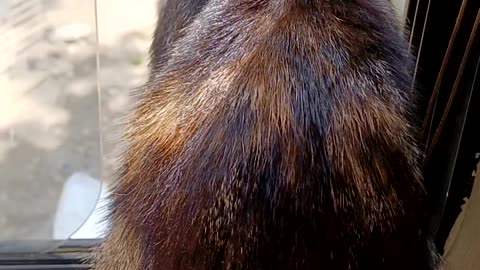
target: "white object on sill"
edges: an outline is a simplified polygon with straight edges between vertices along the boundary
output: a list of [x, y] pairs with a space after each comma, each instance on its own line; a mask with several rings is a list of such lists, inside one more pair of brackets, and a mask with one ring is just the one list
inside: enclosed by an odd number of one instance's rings
[[103, 221], [105, 213], [104, 207], [109, 195], [105, 185], [100, 181], [91, 177], [87, 173], [78, 172], [70, 176], [67, 180], [64, 185], [55, 216], [53, 231], [53, 237], [55, 240], [76, 239], [91, 239], [104, 237], [106, 227]]

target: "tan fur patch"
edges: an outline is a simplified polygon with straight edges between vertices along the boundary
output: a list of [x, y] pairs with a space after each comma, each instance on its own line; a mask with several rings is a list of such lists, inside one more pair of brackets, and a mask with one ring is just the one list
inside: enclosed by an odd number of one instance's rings
[[116, 220], [113, 225], [115, 229], [110, 231], [106, 239], [98, 249], [99, 252], [94, 252], [95, 256], [93, 259], [93, 268], [101, 270], [140, 270], [142, 259], [142, 250], [138, 236], [134, 229], [124, 223], [120, 220]]

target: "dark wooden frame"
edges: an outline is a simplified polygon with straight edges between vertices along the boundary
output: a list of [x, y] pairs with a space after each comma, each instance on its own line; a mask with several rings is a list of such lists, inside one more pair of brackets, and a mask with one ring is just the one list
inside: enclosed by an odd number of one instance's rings
[[[411, 0], [407, 16], [408, 24], [413, 34], [412, 42], [414, 53], [419, 56], [416, 88], [422, 93], [423, 99], [420, 103], [420, 113], [423, 119], [429, 116], [427, 111], [428, 105], [437, 84], [438, 94], [432, 117], [427, 118], [427, 128], [431, 127], [432, 131], [439, 130], [435, 145], [430, 145], [432, 136], [428, 137], [428, 131], [424, 135], [422, 141], [426, 146], [426, 161], [424, 171], [426, 186], [430, 196], [430, 201], [433, 212], [431, 221], [430, 232], [435, 238], [437, 247], [442, 251], [451, 229], [460, 211], [465, 198], [469, 196], [473, 183], [472, 172], [475, 168], [478, 160], [476, 153], [480, 152], [480, 78], [479, 74], [480, 48], [480, 28], [474, 33], [475, 25], [478, 25], [478, 18], [480, 2], [476, 0]], [[442, 76], [441, 69], [443, 61], [446, 65]], [[448, 111], [442, 120], [442, 116], [447, 109]], [[441, 84], [437, 83], [439, 77], [441, 77]]]
[[[89, 268], [87, 258], [90, 254], [92, 249], [97, 243], [98, 239], [84, 239], [80, 240], [52, 241], [24, 241], [6, 242], [0, 243], [0, 270], [55, 270], [83, 270]], [[39, 249], [45, 252], [38, 252]], [[54, 249], [51, 248], [53, 245]]]

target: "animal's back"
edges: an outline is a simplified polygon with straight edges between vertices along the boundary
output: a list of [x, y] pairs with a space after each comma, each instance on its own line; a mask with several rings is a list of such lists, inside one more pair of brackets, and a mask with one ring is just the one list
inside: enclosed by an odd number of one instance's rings
[[[425, 217], [424, 198], [413, 120], [414, 94], [410, 89], [410, 62], [405, 39], [387, 0], [247, 0], [167, 1], [173, 12], [166, 21], [160, 20], [152, 48], [152, 76], [133, 113], [125, 139], [129, 145], [124, 154], [110, 210], [111, 230], [95, 258], [96, 269], [114, 270], [127, 269], [301, 269], [364, 270], [377, 269], [402, 270], [435, 270], [436, 258], [423, 229]], [[159, 31], [172, 20], [181, 17], [173, 27]]]

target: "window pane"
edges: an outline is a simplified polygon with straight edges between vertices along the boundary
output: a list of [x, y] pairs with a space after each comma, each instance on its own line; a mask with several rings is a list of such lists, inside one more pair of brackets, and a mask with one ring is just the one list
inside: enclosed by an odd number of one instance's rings
[[[5, 251], [11, 246], [37, 250], [48, 248], [44, 244], [36, 246], [29, 240], [57, 240], [101, 237], [104, 228], [98, 224], [104, 212], [99, 209], [105, 202], [97, 200], [107, 194], [105, 184], [111, 179], [116, 157], [119, 135], [130, 104], [129, 94], [134, 89], [143, 85], [147, 78], [148, 51], [156, 19], [157, 0], [137, 0], [134, 4], [129, 0], [100, 0], [97, 7], [99, 44], [96, 39], [95, 10], [95, 1], [61, 0], [0, 0], [0, 112], [0, 250]], [[97, 47], [99, 52], [100, 69], [97, 86]]]
[[[98, 98], [96, 72], [95, 6], [94, 1], [16, 0], [0, 0], [0, 91], [0, 241], [46, 240], [56, 238], [68, 238], [86, 219], [96, 204], [100, 188], [101, 165]], [[64, 202], [70, 201], [70, 205], [64, 204], [64, 212], [56, 222], [57, 208], [62, 197]], [[75, 204], [67, 197], [76, 195]]]

